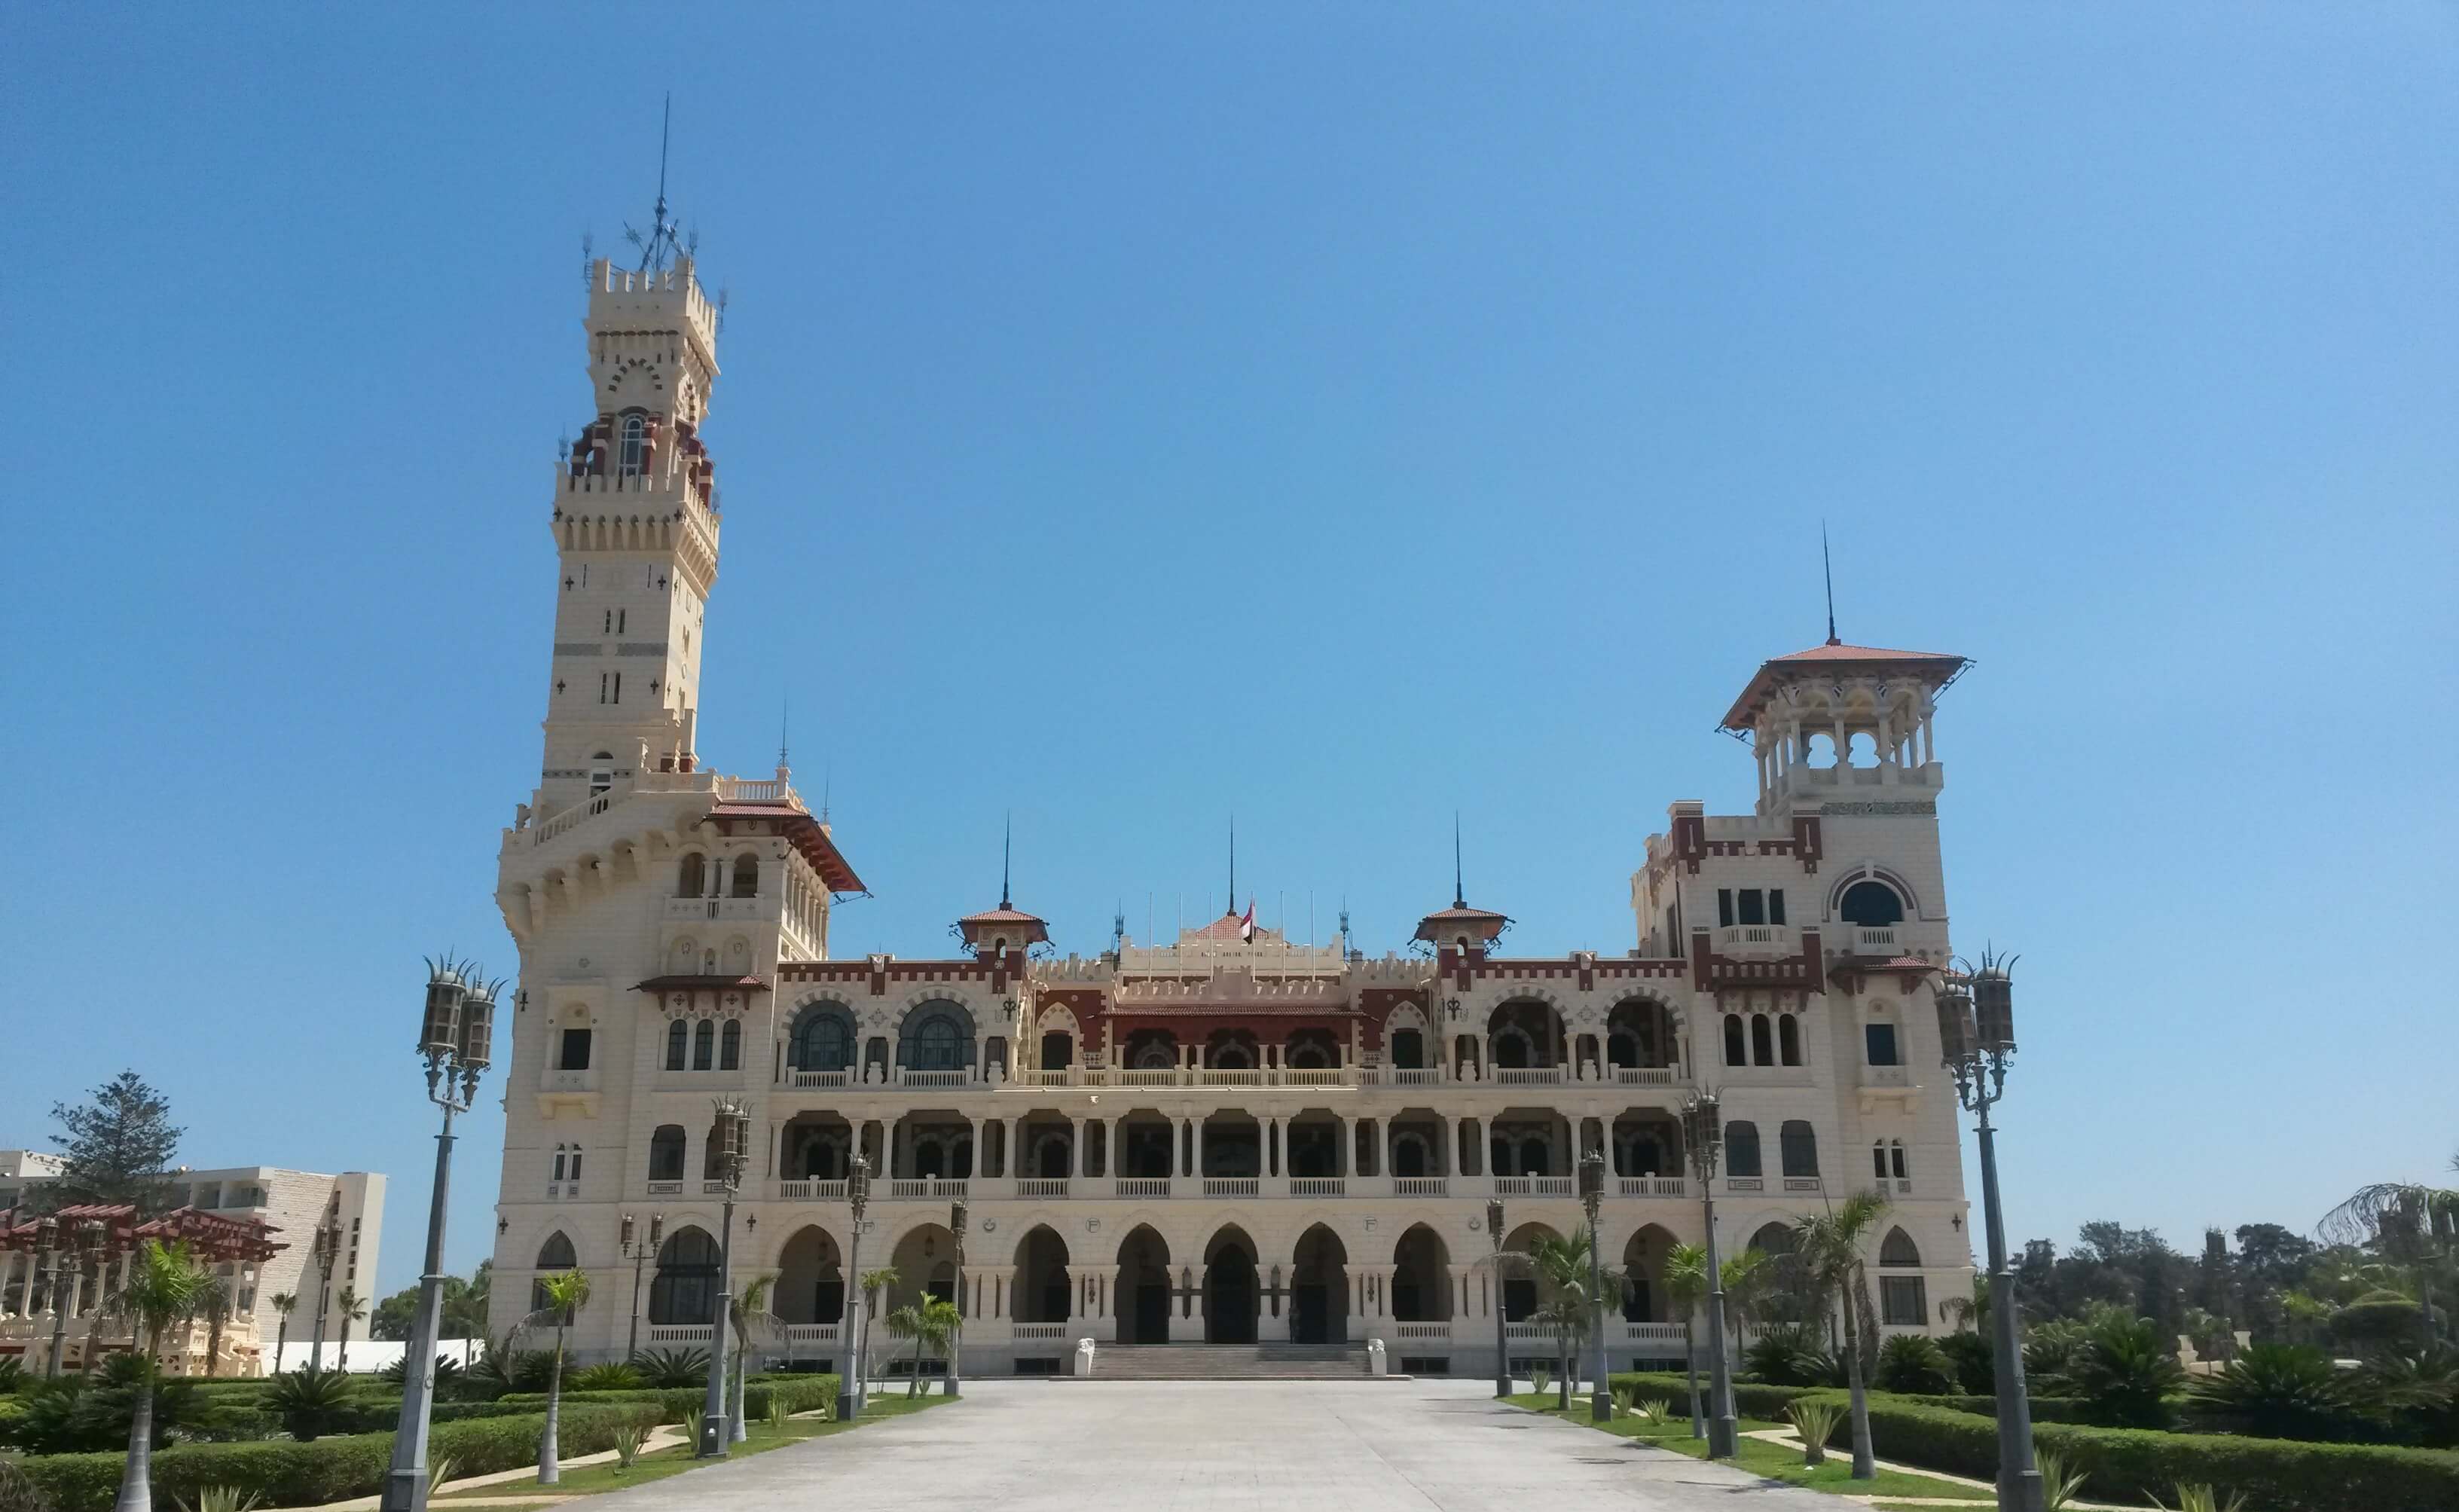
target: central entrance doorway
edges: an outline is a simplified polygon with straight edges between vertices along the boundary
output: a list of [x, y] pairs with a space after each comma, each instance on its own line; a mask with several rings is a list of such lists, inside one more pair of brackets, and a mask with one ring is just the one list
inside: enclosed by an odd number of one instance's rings
[[1119, 1343], [1166, 1343], [1171, 1296], [1168, 1250], [1158, 1234], [1148, 1227], [1139, 1227], [1123, 1241], [1119, 1253], [1118, 1294]]
[[1205, 1285], [1207, 1342], [1218, 1344], [1253, 1344], [1257, 1337], [1256, 1314], [1258, 1295], [1253, 1250], [1246, 1236], [1232, 1228], [1216, 1236], [1207, 1253], [1207, 1271]]
[[1347, 1342], [1348, 1281], [1345, 1269], [1345, 1248], [1330, 1228], [1317, 1225], [1301, 1236], [1294, 1252], [1291, 1338], [1295, 1343], [1327, 1344]]

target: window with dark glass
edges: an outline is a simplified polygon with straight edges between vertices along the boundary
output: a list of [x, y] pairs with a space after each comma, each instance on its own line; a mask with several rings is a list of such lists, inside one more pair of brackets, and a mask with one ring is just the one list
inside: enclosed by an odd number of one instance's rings
[[1762, 925], [1767, 922], [1764, 901], [1764, 893], [1759, 889], [1745, 889], [1740, 891], [1738, 897], [1738, 922], [1744, 926]]
[[1780, 1129], [1780, 1151], [1783, 1176], [1810, 1178], [1818, 1176], [1816, 1136], [1811, 1124], [1806, 1121], [1793, 1120], [1784, 1122]]
[[1759, 1136], [1755, 1123], [1748, 1121], [1731, 1121], [1726, 1124], [1725, 1146], [1727, 1175], [1733, 1177], [1756, 1178], [1763, 1175]]
[[1732, 928], [1735, 922], [1734, 894], [1731, 889], [1718, 889], [1717, 894], [1719, 927]]
[[740, 1066], [742, 1037], [741, 1021], [729, 1019], [724, 1024], [721, 1034], [719, 1070], [737, 1070]]
[[1839, 914], [1847, 922], [1862, 927], [1887, 927], [1902, 921], [1904, 915], [1903, 904], [1897, 892], [1884, 883], [1865, 878], [1847, 888], [1839, 900]]
[[692, 1070], [711, 1070], [714, 1062], [715, 1025], [712, 1020], [703, 1019], [698, 1021], [693, 1031], [693, 1048]]
[[654, 1132], [650, 1144], [648, 1180], [660, 1182], [679, 1182], [683, 1178], [685, 1148], [685, 1134], [681, 1125], [660, 1125]]
[[1865, 1043], [1868, 1064], [1875, 1066], [1893, 1066], [1901, 1063], [1895, 1024], [1887, 1021], [1878, 1021], [1865, 1025]]
[[1888, 1326], [1908, 1327], [1926, 1326], [1927, 1320], [1924, 1278], [1918, 1276], [1889, 1276], [1880, 1277], [1881, 1323]]
[[669, 1071], [683, 1071], [686, 1067], [686, 1058], [689, 1030], [685, 1020], [676, 1019], [671, 1021], [668, 1029], [664, 1068]]
[[592, 1030], [584, 1028], [565, 1028], [561, 1033], [557, 1068], [563, 1071], [585, 1071], [589, 1068], [592, 1041]]

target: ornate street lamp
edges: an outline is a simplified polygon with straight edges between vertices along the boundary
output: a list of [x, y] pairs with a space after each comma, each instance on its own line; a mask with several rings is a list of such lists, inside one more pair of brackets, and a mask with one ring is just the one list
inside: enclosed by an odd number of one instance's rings
[[1602, 1150], [1592, 1148], [1582, 1158], [1579, 1168], [1579, 1189], [1588, 1222], [1594, 1337], [1590, 1409], [1592, 1422], [1609, 1422], [1612, 1415], [1612, 1398], [1608, 1377], [1605, 1296], [1603, 1291], [1601, 1208], [1608, 1165]]
[[1985, 951], [1977, 968], [1959, 961], [1964, 970], [1945, 972], [1932, 984], [1942, 1041], [1942, 1063], [1953, 1077], [1962, 1106], [1976, 1115], [1986, 1228], [1999, 1449], [1998, 1503], [2003, 1512], [2043, 1512], [2046, 1493], [2034, 1458], [2028, 1402], [2024, 1377], [2015, 1283], [2006, 1244], [1989, 1108], [2002, 1097], [2006, 1073], [2016, 1048], [2012, 1020], [2010, 969], [2014, 958]]
[[723, 1458], [731, 1450], [732, 1431], [728, 1418], [728, 1344], [731, 1298], [731, 1223], [745, 1167], [745, 1148], [748, 1135], [749, 1113], [738, 1099], [714, 1099], [720, 1176], [724, 1192], [721, 1226], [719, 1288], [713, 1313], [711, 1359], [696, 1458]]
[[963, 1309], [965, 1305], [965, 1242], [969, 1218], [968, 1206], [963, 1198], [956, 1198], [951, 1205], [951, 1228], [954, 1238], [955, 1298], [958, 1318], [950, 1348], [944, 1395], [953, 1398], [960, 1396], [960, 1356]]
[[[470, 1108], [478, 1080], [491, 1062], [492, 1027], [498, 983], [488, 981], [475, 964], [447, 957], [431, 960], [416, 1053], [424, 1061], [428, 1097], [442, 1112], [423, 1273], [406, 1354], [402, 1411], [380, 1502], [383, 1512], [425, 1512], [430, 1480], [427, 1459], [436, 1350], [441, 1331], [446, 1217], [454, 1115]], [[319, 1263], [327, 1280], [339, 1240], [337, 1193], [332, 1216], [319, 1231]], [[320, 1303], [317, 1345], [321, 1346], [322, 1308]]]
[[1495, 1396], [1500, 1399], [1511, 1396], [1512, 1377], [1507, 1348], [1506, 1311], [1503, 1299], [1503, 1254], [1505, 1209], [1501, 1198], [1493, 1198], [1486, 1203], [1486, 1221], [1492, 1251], [1492, 1309], [1495, 1318], [1497, 1354]]
[[636, 1223], [632, 1214], [621, 1215], [620, 1229], [620, 1244], [622, 1254], [633, 1261], [635, 1271], [635, 1285], [632, 1301], [626, 1360], [632, 1360], [638, 1357], [638, 1334], [642, 1270], [646, 1262], [662, 1250], [663, 1216], [662, 1212], [651, 1216], [645, 1243], [636, 1243]]
[[841, 1422], [858, 1419], [864, 1401], [866, 1358], [863, 1345], [864, 1301], [860, 1287], [859, 1246], [871, 1184], [869, 1160], [856, 1151], [850, 1161], [846, 1185], [851, 1218], [848, 1254], [848, 1269], [841, 1306], [840, 1337], [847, 1342], [850, 1368], [841, 1369], [836, 1416]]
[[1701, 1090], [1689, 1099], [1681, 1115], [1692, 1173], [1701, 1186], [1706, 1236], [1705, 1256], [1708, 1289], [1708, 1319], [1712, 1403], [1707, 1434], [1710, 1459], [1733, 1459], [1737, 1453], [1737, 1426], [1726, 1344], [1725, 1307], [1712, 1188], [1718, 1168], [1723, 1128], [1720, 1099], [1714, 1090]]

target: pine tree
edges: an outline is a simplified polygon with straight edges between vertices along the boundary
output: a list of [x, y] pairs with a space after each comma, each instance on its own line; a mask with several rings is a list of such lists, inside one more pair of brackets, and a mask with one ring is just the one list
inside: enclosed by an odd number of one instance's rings
[[64, 1171], [50, 1191], [59, 1203], [129, 1203], [147, 1210], [162, 1205], [169, 1187], [163, 1177], [184, 1130], [169, 1123], [169, 1101], [131, 1070], [94, 1089], [93, 1101], [82, 1107], [54, 1102], [51, 1115], [66, 1133], [53, 1136], [65, 1154]]

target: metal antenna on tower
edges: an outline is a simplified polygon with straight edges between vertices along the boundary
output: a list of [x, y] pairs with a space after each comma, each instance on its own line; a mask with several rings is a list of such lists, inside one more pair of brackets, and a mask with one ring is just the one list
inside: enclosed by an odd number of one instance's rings
[[781, 727], [780, 749], [777, 765], [782, 773], [788, 766], [788, 739], [790, 724], [790, 692], [781, 695]]
[[1461, 860], [1460, 814], [1456, 808], [1455, 817], [1455, 898], [1453, 907], [1465, 909], [1463, 877]]
[[594, 235], [585, 229], [581, 242], [582, 251], [582, 276], [585, 289], [591, 284], [594, 275]]
[[640, 271], [643, 273], [662, 273], [678, 251], [685, 250], [677, 228], [668, 219], [666, 184], [671, 118], [671, 94], [667, 93], [662, 120], [660, 179], [651, 230], [645, 235], [626, 224], [626, 237], [633, 244], [641, 248], [643, 254]]
[[1837, 632], [1836, 625], [1832, 576], [1832, 561], [1830, 556], [1827, 528], [1823, 519], [1821, 523], [1822, 571], [1825, 586], [1827, 612], [1827, 645], [1840, 644]]
[[1012, 809], [1004, 818], [1003, 831], [1001, 910], [1011, 910], [1010, 874], [1012, 856]]
[[1234, 814], [1230, 818], [1229, 836], [1229, 904], [1224, 914], [1233, 916], [1238, 912], [1235, 900], [1235, 828]]

